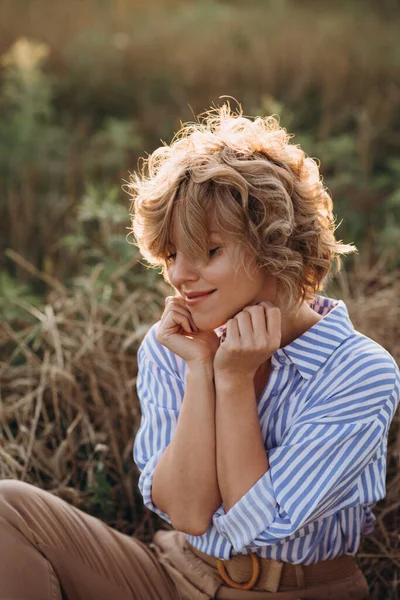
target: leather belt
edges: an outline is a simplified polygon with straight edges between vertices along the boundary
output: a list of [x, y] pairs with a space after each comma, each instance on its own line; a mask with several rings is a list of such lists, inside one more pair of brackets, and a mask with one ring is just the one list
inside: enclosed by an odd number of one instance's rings
[[334, 559], [324, 561], [311, 565], [297, 565], [268, 558], [261, 558], [255, 553], [234, 555], [231, 559], [223, 560], [202, 552], [187, 542], [189, 548], [196, 556], [216, 569], [224, 583], [228, 586], [236, 589], [249, 590], [253, 589], [272, 592], [276, 592], [282, 587], [295, 589], [307, 586], [322, 584], [344, 578], [351, 575], [359, 569], [353, 556], [347, 555], [338, 556]]

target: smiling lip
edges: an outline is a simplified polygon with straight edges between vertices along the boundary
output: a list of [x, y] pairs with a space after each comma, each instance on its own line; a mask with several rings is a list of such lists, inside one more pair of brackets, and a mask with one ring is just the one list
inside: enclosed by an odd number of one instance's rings
[[212, 290], [212, 291], [199, 295], [198, 296], [189, 298], [190, 297], [185, 296], [185, 302], [190, 306], [194, 305], [206, 299], [213, 294], [216, 290]]

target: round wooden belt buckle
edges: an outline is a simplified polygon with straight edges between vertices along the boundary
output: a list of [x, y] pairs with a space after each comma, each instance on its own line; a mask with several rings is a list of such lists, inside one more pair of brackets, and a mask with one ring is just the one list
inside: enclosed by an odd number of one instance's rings
[[233, 581], [230, 577], [226, 570], [223, 560], [217, 558], [217, 568], [218, 572], [223, 580], [226, 584], [233, 588], [244, 590], [251, 590], [255, 585], [259, 577], [260, 573], [260, 566], [259, 557], [255, 553], [251, 553], [250, 557], [252, 564], [252, 573], [250, 579], [246, 582], [241, 583]]

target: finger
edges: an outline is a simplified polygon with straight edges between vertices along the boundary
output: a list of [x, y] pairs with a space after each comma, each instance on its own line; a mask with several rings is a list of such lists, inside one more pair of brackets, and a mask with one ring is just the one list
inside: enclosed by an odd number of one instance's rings
[[165, 299], [165, 307], [172, 306], [181, 306], [188, 310], [189, 310], [188, 305], [184, 302], [183, 298], [176, 296], [167, 296]]
[[179, 307], [188, 313], [191, 314], [189, 308], [184, 302], [184, 301], [174, 297], [169, 297], [165, 302], [165, 309], [171, 308], [175, 308]]
[[274, 304], [268, 301], [264, 300], [257, 303], [257, 306], [264, 306], [266, 309], [271, 308], [278, 308]]
[[164, 314], [166, 314], [173, 310], [180, 312], [188, 318], [194, 331], [200, 331], [195, 324], [190, 310], [185, 303], [178, 298], [169, 296], [165, 300], [166, 308], [165, 306]]
[[246, 307], [242, 310], [248, 312], [251, 318], [253, 331], [256, 338], [264, 337], [267, 332], [267, 328], [266, 311], [264, 306], [258, 305], [254, 305], [256, 306]]
[[185, 316], [190, 320], [192, 320], [192, 316], [189, 309], [184, 305], [180, 303], [170, 302], [165, 309], [163, 314], [166, 315], [170, 313], [168, 312], [174, 311], [179, 312]]
[[198, 327], [195, 325], [190, 309], [182, 297], [182, 296], [177, 295], [179, 296], [174, 296], [168, 297], [169, 299], [169, 304], [170, 304], [176, 307], [178, 306], [184, 309], [185, 313], [186, 315], [187, 313], [190, 320], [195, 331], [200, 331]]
[[192, 329], [190, 321], [187, 316], [178, 311], [173, 310], [168, 313], [166, 317], [164, 325], [166, 331], [167, 330], [172, 328], [174, 329], [178, 326], [188, 333], [193, 333], [193, 329]]
[[269, 307], [265, 309], [266, 317], [266, 321], [267, 333], [270, 335], [277, 335], [277, 334], [281, 335], [281, 310], [277, 307], [273, 306], [273, 308]]
[[239, 345], [240, 343], [240, 339], [238, 323], [235, 317], [234, 319], [229, 319], [226, 326], [226, 337], [225, 342], [231, 343], [234, 345]]
[[269, 333], [274, 332], [278, 329], [280, 333], [281, 323], [281, 311], [277, 306], [270, 302], [265, 300], [258, 303], [257, 306], [263, 306], [265, 310], [267, 330]]
[[248, 311], [242, 311], [236, 315], [235, 318], [238, 322], [238, 326], [239, 334], [242, 339], [247, 342], [251, 342], [254, 336], [254, 331], [253, 329], [251, 317]]

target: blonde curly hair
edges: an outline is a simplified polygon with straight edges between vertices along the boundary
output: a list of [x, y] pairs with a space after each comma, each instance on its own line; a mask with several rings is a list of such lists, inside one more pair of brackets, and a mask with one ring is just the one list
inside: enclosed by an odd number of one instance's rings
[[[143, 162], [141, 170], [132, 174], [128, 187], [131, 197], [132, 232], [141, 253], [151, 267], [162, 267], [163, 278], [169, 283], [167, 270], [174, 219], [179, 219], [182, 251], [192, 260], [207, 262], [209, 258], [209, 219], [213, 216], [221, 233], [233, 236], [237, 243], [234, 263], [236, 268], [244, 268], [249, 275], [250, 266], [264, 268], [277, 279], [278, 291], [282, 304], [289, 312], [304, 300], [311, 300], [325, 284], [335, 258], [340, 269], [340, 255], [356, 250], [355, 246], [342, 244], [334, 238], [335, 224], [332, 199], [323, 184], [316, 161], [306, 155], [299, 145], [290, 144], [291, 137], [274, 116], [252, 118], [244, 117], [240, 106], [236, 114], [227, 102], [200, 115], [197, 122], [183, 124], [170, 144], [159, 147]], [[243, 261], [243, 248], [250, 250], [253, 261], [250, 265]]]

